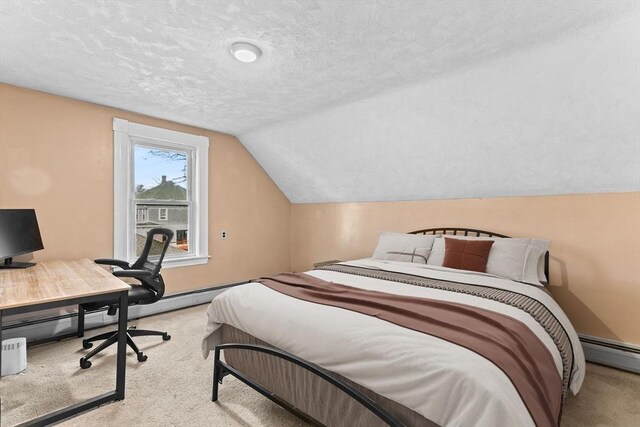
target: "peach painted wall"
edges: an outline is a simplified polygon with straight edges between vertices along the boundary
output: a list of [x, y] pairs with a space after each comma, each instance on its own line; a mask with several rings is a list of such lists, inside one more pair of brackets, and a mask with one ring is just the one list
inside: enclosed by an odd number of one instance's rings
[[[194, 128], [111, 108], [7, 85], [0, 84], [0, 208], [36, 208], [46, 250], [35, 253], [35, 260], [108, 257], [113, 255], [113, 145], [112, 118], [117, 117], [140, 123], [207, 136], [210, 140], [209, 159], [209, 250], [212, 257], [207, 265], [167, 269], [163, 271], [169, 294], [238, 281], [289, 269], [290, 205], [287, 199], [235, 137], [220, 133]], [[229, 238], [223, 242], [219, 237], [222, 229], [229, 231]]]
[[[432, 226], [465, 226], [486, 229], [510, 235], [552, 239], [551, 290], [580, 332], [640, 345], [640, 193], [622, 193], [556, 196], [371, 203], [291, 204], [234, 136], [177, 124], [111, 108], [6, 85], [0, 84], [0, 208], [32, 207], [37, 210], [46, 249], [35, 254], [35, 260], [103, 257], [113, 253], [113, 156], [112, 117], [118, 117], [136, 122], [204, 135], [210, 137], [210, 261], [207, 265], [164, 270], [169, 294], [236, 281], [291, 269], [302, 271], [310, 268], [314, 262], [329, 259], [351, 259], [369, 256], [372, 252], [379, 232], [385, 230], [405, 231]], [[229, 232], [229, 240], [219, 240], [219, 233], [223, 228]]]
[[410, 202], [293, 204], [291, 208], [291, 266], [296, 272], [310, 269], [314, 262], [332, 259], [352, 259], [370, 256], [376, 244], [378, 234], [382, 231], [406, 232], [417, 229], [442, 226], [459, 226], [489, 230], [515, 237], [537, 237], [551, 240], [551, 291], [579, 332], [640, 345], [640, 193], [610, 193], [582, 195], [422, 201]]

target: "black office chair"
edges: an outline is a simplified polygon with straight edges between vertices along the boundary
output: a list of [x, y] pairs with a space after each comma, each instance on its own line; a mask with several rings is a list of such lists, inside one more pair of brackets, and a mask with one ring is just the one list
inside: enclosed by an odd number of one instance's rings
[[[96, 264], [115, 266], [123, 268], [113, 272], [114, 276], [132, 278], [139, 281], [140, 285], [132, 284], [128, 294], [128, 305], [151, 304], [161, 299], [165, 291], [164, 281], [160, 273], [161, 265], [172, 238], [174, 234], [172, 230], [163, 228], [155, 228], [148, 231], [145, 245], [139, 258], [130, 266], [126, 261], [111, 259], [95, 259]], [[89, 359], [113, 344], [117, 342], [117, 331], [102, 334], [83, 340], [83, 347], [87, 349], [92, 347], [94, 341], [105, 340], [84, 357], [80, 359], [80, 367], [87, 370], [91, 365]], [[127, 345], [136, 353], [138, 361], [143, 362], [147, 360], [147, 356], [139, 350], [132, 338], [136, 336], [162, 336], [163, 340], [167, 341], [171, 339], [167, 332], [163, 332], [147, 330], [141, 330], [133, 328], [127, 328]], [[84, 317], [85, 311], [97, 310], [108, 305], [107, 315], [115, 315], [119, 305], [111, 302], [105, 303], [100, 302], [81, 305], [79, 311], [78, 336], [84, 336]], [[149, 260], [149, 254], [160, 257], [153, 262]], [[161, 240], [157, 240], [157, 236], [161, 236]]]

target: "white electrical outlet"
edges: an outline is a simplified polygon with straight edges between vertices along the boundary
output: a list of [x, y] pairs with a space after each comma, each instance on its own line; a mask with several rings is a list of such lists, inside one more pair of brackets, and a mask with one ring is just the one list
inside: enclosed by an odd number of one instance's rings
[[222, 240], [226, 240], [228, 236], [228, 232], [223, 230], [224, 231], [221, 231], [220, 235]]

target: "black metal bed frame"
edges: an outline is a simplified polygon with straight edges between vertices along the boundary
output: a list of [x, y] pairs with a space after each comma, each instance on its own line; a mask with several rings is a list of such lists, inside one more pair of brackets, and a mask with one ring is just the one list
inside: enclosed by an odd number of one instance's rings
[[259, 345], [235, 343], [216, 345], [214, 352], [214, 362], [212, 396], [212, 402], [218, 401], [218, 385], [222, 383], [224, 377], [230, 374], [271, 400], [286, 409], [290, 409], [278, 398], [269, 390], [221, 360], [220, 355], [221, 350], [234, 349], [254, 351], [274, 356], [292, 363], [307, 370], [333, 385], [354, 399], [379, 418], [388, 425], [394, 427], [404, 427], [404, 425], [398, 421], [390, 414], [369, 398], [349, 385], [339, 380], [317, 366], [291, 354], [277, 349], [265, 346]]
[[[223, 362], [220, 358], [220, 351], [230, 349], [254, 351], [271, 355], [295, 364], [327, 381], [357, 401], [388, 425], [394, 427], [400, 427], [405, 426], [375, 402], [351, 386], [334, 377], [328, 372], [311, 363], [286, 352], [270, 347], [259, 345], [236, 343], [228, 343], [215, 346], [214, 354], [213, 383], [212, 392], [212, 402], [218, 401], [218, 389], [225, 376], [230, 374], [282, 407], [288, 410], [292, 409], [286, 406], [283, 401], [265, 387], [251, 379], [236, 369]], [[489, 237], [510, 238], [509, 236], [493, 232], [469, 228], [449, 227], [423, 229], [409, 232], [408, 234], [457, 235], [469, 236], [474, 234], [478, 237], [485, 236]], [[549, 251], [545, 253], [544, 269], [547, 278], [549, 282]]]
[[463, 236], [467, 236], [471, 233], [476, 234], [476, 237], [486, 236], [490, 237], [511, 238], [508, 236], [493, 232], [476, 229], [467, 228], [451, 227], [444, 227], [442, 228], [431, 228], [408, 232], [407, 234], [430, 234], [434, 235], [438, 234], [445, 235], [449, 234], [452, 235], [458, 235], [458, 232], [463, 232]]

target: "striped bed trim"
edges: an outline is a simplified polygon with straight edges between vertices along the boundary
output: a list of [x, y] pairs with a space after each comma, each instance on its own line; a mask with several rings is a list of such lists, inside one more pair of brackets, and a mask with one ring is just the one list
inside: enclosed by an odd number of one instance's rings
[[563, 399], [567, 395], [573, 367], [573, 349], [567, 332], [549, 309], [541, 302], [531, 297], [512, 291], [491, 287], [453, 282], [412, 275], [403, 273], [338, 264], [333, 264], [316, 268], [316, 270], [324, 270], [413, 285], [466, 294], [488, 299], [506, 304], [522, 310], [529, 314], [540, 324], [553, 340], [561, 356], [563, 367], [562, 383], [563, 387]]

